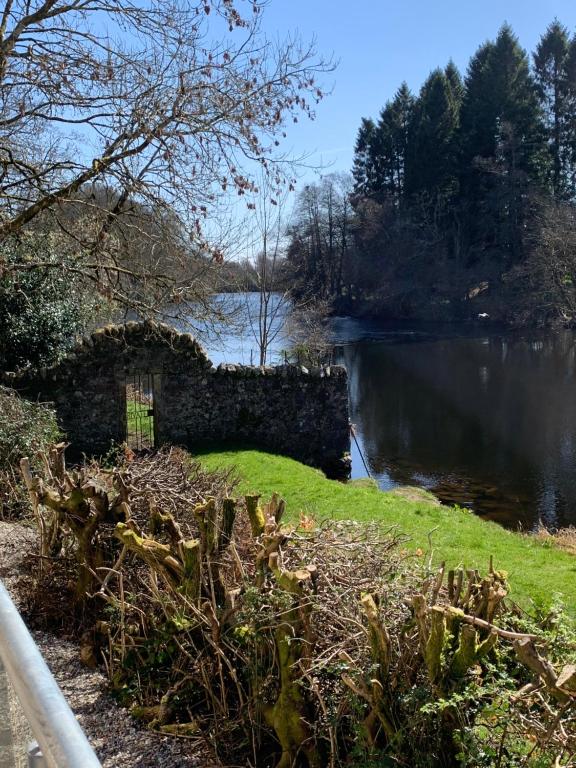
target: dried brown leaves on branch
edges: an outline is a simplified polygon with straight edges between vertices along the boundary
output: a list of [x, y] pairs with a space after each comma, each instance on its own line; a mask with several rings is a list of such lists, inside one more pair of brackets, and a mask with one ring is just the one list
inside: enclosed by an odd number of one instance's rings
[[255, 179], [260, 168], [268, 174], [273, 189], [292, 184], [293, 170], [279, 148], [289, 125], [303, 115], [311, 117], [323, 93], [316, 79], [332, 67], [316, 55], [313, 44], [302, 44], [295, 36], [273, 43], [262, 33], [261, 20], [267, 3], [256, 0], [173, 0], [166, 2], [120, 2], [116, 0], [5, 0], [0, 11], [0, 238], [16, 235], [28, 226], [59, 227], [77, 258], [76, 268], [102, 292], [126, 302], [134, 283], [151, 283], [158, 288], [164, 301], [183, 298], [192, 254], [222, 258], [218, 245], [209, 242], [206, 222], [221, 212], [219, 205], [231, 193], [249, 200], [257, 191]]
[[506, 575], [491, 568], [485, 577], [476, 570], [432, 571], [407, 549], [397, 532], [353, 523], [329, 522], [319, 525], [304, 517], [298, 526], [284, 524], [285, 503], [276, 496], [263, 505], [259, 496], [229, 497], [229, 477], [207, 475], [178, 452], [166, 452], [127, 462], [115, 470], [104, 470], [96, 464], [75, 473], [66, 471], [60, 446], [44, 458], [44, 478], [32, 477], [25, 460], [22, 466], [42, 534], [45, 587], [63, 558], [85, 620], [81, 655], [90, 664], [103, 658], [114, 690], [135, 714], [161, 733], [208, 740], [225, 764], [316, 768], [391, 759], [395, 765], [426, 766], [462, 765], [511, 766], [571, 765], [576, 751], [575, 707], [576, 701], [575, 632], [556, 617], [538, 625], [507, 605]]

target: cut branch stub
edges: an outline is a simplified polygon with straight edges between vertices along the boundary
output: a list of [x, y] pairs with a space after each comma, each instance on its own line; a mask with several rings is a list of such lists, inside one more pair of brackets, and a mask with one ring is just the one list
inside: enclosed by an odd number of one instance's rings
[[152, 535], [158, 534], [165, 530], [173, 544], [177, 545], [179, 541], [183, 539], [182, 532], [178, 524], [170, 513], [162, 513], [152, 501], [149, 505], [150, 512], [149, 523], [149, 530]]
[[210, 499], [206, 502], [195, 506], [194, 513], [199, 527], [201, 543], [203, 552], [209, 555], [215, 551], [218, 543], [217, 514], [216, 503], [214, 499]]
[[576, 697], [576, 665], [571, 664], [564, 667], [560, 673], [556, 682], [557, 687], [572, 697]]
[[442, 655], [446, 633], [446, 622], [443, 609], [435, 606], [430, 609], [430, 629], [428, 639], [426, 643], [424, 656], [430, 679], [432, 683], [437, 683], [440, 679], [442, 675]]
[[382, 682], [387, 677], [389, 669], [391, 656], [390, 641], [390, 637], [383, 623], [380, 618], [379, 613], [374, 597], [370, 594], [366, 593], [361, 596], [361, 603], [364, 614], [368, 621], [369, 627], [370, 649], [373, 660], [378, 666]]
[[450, 668], [450, 676], [457, 679], [463, 677], [473, 664], [475, 659], [476, 637], [476, 631], [472, 625], [464, 625], [460, 628], [459, 637], [459, 644], [454, 654]]
[[[528, 638], [523, 639], [514, 641], [513, 646], [519, 660], [539, 677], [545, 684], [551, 696], [561, 703], [566, 703], [572, 697], [558, 686], [558, 677], [551, 663], [539, 654], [532, 640]], [[564, 681], [564, 687], [570, 680], [574, 681], [576, 674], [574, 671], [571, 676], [570, 673]]]
[[179, 549], [184, 569], [184, 574], [182, 582], [183, 593], [194, 602], [198, 602], [201, 591], [201, 542], [197, 539], [183, 540], [179, 542]]
[[236, 500], [232, 498], [225, 498], [223, 501], [222, 522], [221, 533], [219, 544], [219, 550], [222, 551], [227, 548], [232, 540], [236, 513]]
[[37, 485], [32, 475], [30, 468], [30, 462], [28, 457], [23, 457], [20, 461], [20, 469], [27, 489], [38, 528], [40, 543], [40, 552], [41, 556], [40, 565], [43, 566], [43, 558], [49, 555], [49, 542], [46, 533], [46, 522], [39, 509], [39, 500], [37, 490]]
[[266, 521], [264, 513], [258, 504], [261, 495], [246, 495], [245, 500], [247, 513], [251, 524], [252, 535], [256, 538], [262, 535], [265, 529]]
[[487, 638], [478, 644], [477, 641], [477, 633], [474, 627], [468, 624], [464, 624], [460, 629], [459, 638], [459, 643], [451, 662], [449, 673], [450, 677], [456, 679], [464, 677], [470, 669], [480, 661], [495, 645], [498, 639], [498, 635], [495, 631], [491, 631]]
[[425, 597], [421, 594], [417, 594], [412, 599], [415, 616], [419, 632], [420, 647], [423, 657], [425, 654], [425, 650], [429, 635], [429, 631], [427, 621], [427, 606]]
[[51, 447], [49, 453], [49, 466], [53, 477], [63, 484], [66, 472], [65, 459], [65, 449], [69, 446], [64, 441]]
[[264, 505], [264, 514], [265, 520], [273, 520], [278, 525], [281, 521], [283, 515], [285, 511], [285, 502], [277, 493], [273, 493], [269, 502]]
[[135, 553], [155, 571], [163, 575], [172, 586], [177, 586], [183, 575], [184, 569], [177, 559], [173, 557], [170, 547], [153, 539], [140, 536], [128, 525], [124, 523], [118, 523], [115, 530], [115, 536], [125, 545], [127, 549]]
[[[396, 734], [390, 710], [390, 703], [385, 693], [389, 688], [388, 676], [391, 658], [391, 644], [390, 637], [380, 617], [376, 601], [370, 593], [364, 593], [361, 597], [362, 610], [368, 622], [368, 633], [370, 644], [370, 654], [377, 669], [376, 673], [377, 677], [371, 679], [368, 684], [364, 681], [360, 682], [358, 690], [362, 696], [369, 704], [370, 710], [364, 721], [364, 733], [368, 746], [372, 747], [377, 743], [379, 736], [383, 731], [387, 740], [391, 740]], [[345, 676], [342, 680], [350, 687], [350, 679]]]
[[263, 585], [266, 577], [267, 571], [270, 566], [271, 557], [274, 553], [276, 556], [272, 561], [277, 569], [279, 561], [279, 550], [286, 540], [286, 534], [277, 530], [263, 535], [262, 546], [256, 557], [255, 563], [256, 567], [256, 577], [255, 584], [259, 587]]
[[303, 661], [312, 651], [310, 620], [311, 604], [305, 599], [307, 588], [312, 579], [311, 572], [305, 569], [293, 571], [282, 570], [279, 565], [278, 551], [270, 553], [268, 565], [274, 576], [279, 587], [294, 596], [294, 603], [292, 608], [283, 612], [274, 633], [278, 661], [280, 684], [278, 696], [274, 704], [265, 707], [264, 712], [267, 721], [274, 730], [282, 749], [282, 753], [276, 768], [292, 768], [296, 763], [298, 754], [303, 752], [306, 757], [309, 768], [320, 768], [323, 764], [309, 724], [311, 720], [311, 707], [302, 687], [300, 668]]
[[270, 569], [274, 575], [279, 586], [286, 591], [299, 596], [303, 595], [305, 585], [310, 583], [312, 578], [311, 572], [307, 569], [301, 569], [294, 571], [281, 570], [279, 566], [279, 559], [278, 552], [272, 552], [269, 557], [268, 564]]

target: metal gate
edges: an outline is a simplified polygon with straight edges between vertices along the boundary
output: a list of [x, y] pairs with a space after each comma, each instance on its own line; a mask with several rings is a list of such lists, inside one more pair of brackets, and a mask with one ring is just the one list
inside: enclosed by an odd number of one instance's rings
[[156, 446], [156, 435], [154, 415], [154, 373], [148, 372], [136, 372], [126, 375], [126, 441], [129, 447], [135, 450], [149, 449]]

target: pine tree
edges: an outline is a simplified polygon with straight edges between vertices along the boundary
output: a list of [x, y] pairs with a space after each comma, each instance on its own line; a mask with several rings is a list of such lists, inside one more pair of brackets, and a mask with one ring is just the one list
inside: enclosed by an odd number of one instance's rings
[[452, 97], [456, 105], [460, 106], [462, 102], [464, 94], [464, 85], [459, 71], [452, 59], [451, 58], [444, 70], [445, 77], [446, 77], [450, 86]]
[[406, 179], [406, 190], [408, 194], [424, 192], [435, 194], [441, 190], [445, 193], [452, 187], [455, 179], [455, 142], [459, 121], [459, 102], [455, 96], [451, 82], [442, 70], [438, 69], [431, 73], [422, 87], [415, 109], [410, 134], [410, 150], [408, 156]]
[[361, 125], [358, 132], [354, 150], [354, 156], [352, 174], [354, 181], [354, 195], [358, 197], [363, 197], [367, 196], [372, 192], [374, 183], [373, 152], [373, 144], [376, 130], [376, 126], [373, 120], [369, 118], [362, 118]]
[[520, 168], [531, 174], [532, 178], [541, 179], [546, 171], [545, 162], [543, 127], [535, 83], [530, 73], [528, 58], [509, 26], [505, 24], [500, 30], [496, 42], [484, 44], [471, 60], [465, 85], [465, 93], [462, 108], [462, 143], [464, 151], [463, 162], [472, 162], [475, 157], [495, 158], [502, 126], [507, 125], [507, 134], [513, 133], [516, 142], [514, 159], [515, 167]]
[[406, 83], [403, 82], [392, 101], [387, 103], [381, 113], [372, 144], [372, 163], [374, 170], [373, 196], [380, 200], [386, 197], [391, 198], [395, 204], [399, 204], [404, 190], [405, 169], [409, 127], [411, 123], [414, 104], [414, 99]]
[[558, 198], [570, 197], [570, 137], [572, 132], [570, 88], [567, 68], [569, 51], [569, 38], [567, 29], [556, 20], [548, 28], [540, 40], [534, 55], [534, 66], [535, 78], [543, 110], [547, 139], [551, 156], [552, 184], [554, 195]]
[[495, 42], [483, 44], [471, 61], [466, 79], [461, 119], [461, 164], [460, 171], [469, 245], [476, 252], [490, 252], [499, 259], [515, 262], [523, 257], [524, 222], [527, 214], [527, 191], [529, 183], [544, 184], [549, 174], [549, 164], [541, 113], [536, 87], [530, 72], [528, 58], [509, 26], [503, 25]]
[[486, 41], [476, 52], [469, 63], [464, 85], [464, 91], [460, 119], [460, 128], [462, 152], [462, 170], [464, 174], [468, 171], [474, 157], [478, 156], [485, 157], [492, 155], [494, 150], [495, 120], [488, 106], [490, 98], [490, 79], [488, 67], [488, 61], [494, 48], [494, 44]]
[[566, 168], [568, 195], [573, 200], [576, 196], [576, 34], [570, 42], [565, 63], [566, 91], [565, 116], [565, 139], [567, 146]]

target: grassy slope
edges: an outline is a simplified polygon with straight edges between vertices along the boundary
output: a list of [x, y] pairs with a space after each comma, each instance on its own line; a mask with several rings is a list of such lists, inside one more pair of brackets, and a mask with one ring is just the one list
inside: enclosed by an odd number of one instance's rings
[[259, 492], [265, 497], [276, 491], [286, 500], [288, 515], [296, 521], [301, 510], [318, 520], [327, 517], [362, 521], [379, 520], [386, 526], [396, 526], [411, 537], [412, 546], [428, 550], [428, 533], [434, 529], [432, 536], [435, 561], [446, 560], [449, 567], [461, 564], [486, 570], [490, 555], [494, 556], [495, 567], [508, 571], [512, 597], [525, 606], [530, 599], [548, 605], [554, 593], [562, 592], [568, 611], [576, 614], [576, 557], [560, 551], [551, 545], [506, 531], [496, 524], [482, 521], [470, 512], [404, 499], [392, 493], [382, 493], [375, 486], [363, 483], [347, 485], [328, 480], [319, 472], [290, 459], [250, 450], [222, 452], [207, 452], [197, 456], [207, 468], [234, 465], [241, 479], [240, 492]]

